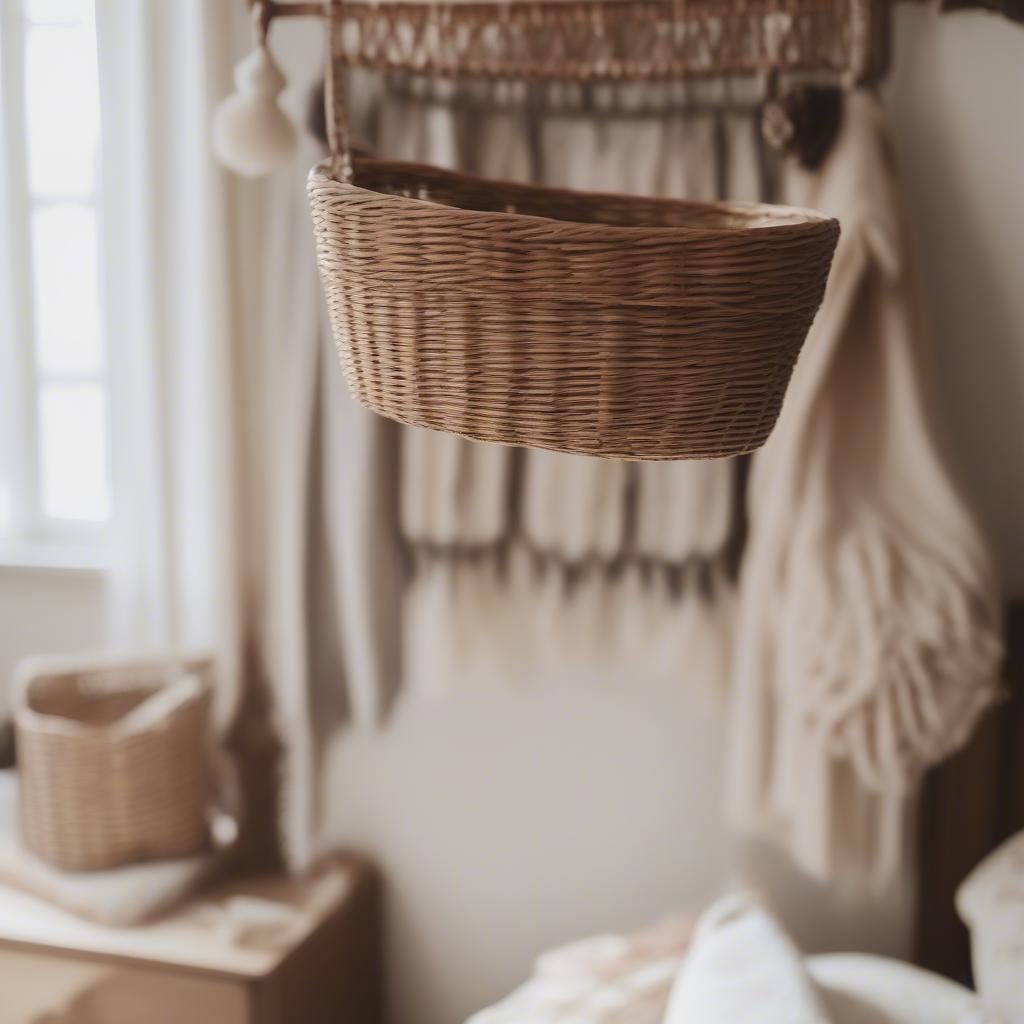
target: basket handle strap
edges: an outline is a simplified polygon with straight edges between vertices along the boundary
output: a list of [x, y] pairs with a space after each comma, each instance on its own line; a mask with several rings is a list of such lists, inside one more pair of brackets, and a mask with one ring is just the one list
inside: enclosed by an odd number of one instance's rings
[[326, 9], [328, 36], [324, 92], [326, 129], [330, 153], [332, 174], [340, 180], [350, 181], [352, 177], [351, 141], [344, 84], [344, 55], [342, 41], [343, 17], [342, 0], [326, 0]]
[[199, 677], [194, 674], [185, 674], [169, 685], [162, 687], [117, 722], [110, 731], [120, 736], [128, 736], [157, 727], [182, 707], [202, 697], [204, 691]]

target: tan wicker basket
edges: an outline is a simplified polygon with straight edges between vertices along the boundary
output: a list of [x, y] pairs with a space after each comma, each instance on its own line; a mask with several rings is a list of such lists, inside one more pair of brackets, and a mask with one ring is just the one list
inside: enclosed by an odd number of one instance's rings
[[207, 846], [211, 777], [207, 730], [213, 664], [209, 658], [81, 663], [62, 660], [34, 660], [21, 664], [18, 673], [18, 704], [15, 712], [22, 838], [27, 848], [51, 864], [67, 870], [97, 870], [137, 861], [188, 856]]
[[308, 184], [321, 274], [336, 342], [349, 386], [359, 400], [377, 413], [410, 424], [453, 432], [472, 439], [603, 456], [638, 459], [710, 458], [750, 452], [763, 444], [775, 423], [794, 364], [824, 292], [838, 231], [837, 222], [807, 210], [747, 204], [709, 204], [583, 193], [490, 181], [414, 164], [357, 158], [353, 167], [342, 93], [341, 4], [334, 3], [326, 91], [332, 159], [312, 169]]

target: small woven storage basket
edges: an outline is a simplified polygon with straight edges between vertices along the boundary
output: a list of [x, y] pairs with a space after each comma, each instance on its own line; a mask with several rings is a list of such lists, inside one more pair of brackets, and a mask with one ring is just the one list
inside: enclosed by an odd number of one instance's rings
[[18, 672], [18, 705], [15, 712], [22, 838], [27, 848], [51, 864], [67, 870], [96, 870], [144, 860], [180, 857], [197, 852], [208, 844], [208, 815], [211, 784], [207, 728], [213, 664], [207, 659], [106, 663], [86, 667], [54, 661], [26, 662]]
[[331, 158], [313, 169], [308, 184], [321, 273], [334, 335], [348, 384], [357, 399], [374, 411], [404, 423], [448, 431], [473, 439], [595, 455], [637, 459], [711, 458], [749, 452], [763, 444], [776, 421], [792, 369], [823, 294], [838, 234], [838, 222], [807, 210], [751, 204], [710, 204], [584, 193], [491, 181], [410, 163], [351, 158], [341, 81], [340, 3], [332, 9], [326, 96]]

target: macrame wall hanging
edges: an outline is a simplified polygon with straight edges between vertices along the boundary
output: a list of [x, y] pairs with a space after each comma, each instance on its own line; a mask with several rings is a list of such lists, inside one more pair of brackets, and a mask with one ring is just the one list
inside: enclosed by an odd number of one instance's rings
[[860, 82], [882, 73], [888, 48], [881, 0], [556, 0], [492, 3], [255, 3], [253, 9], [257, 47], [235, 72], [239, 90], [219, 110], [214, 138], [223, 161], [245, 174], [263, 173], [295, 144], [275, 99], [285, 84], [265, 46], [269, 21], [285, 14], [323, 15], [328, 25], [326, 96], [330, 157], [311, 171], [308, 188], [332, 327], [350, 390], [367, 407], [400, 422], [453, 432], [470, 439], [629, 459], [713, 458], [750, 452], [763, 444], [775, 423], [794, 364], [824, 291], [838, 232], [838, 223], [811, 211], [775, 206], [645, 199], [509, 184], [423, 166], [354, 154], [345, 116], [344, 77], [349, 66], [511, 79], [620, 80], [751, 73], [769, 75], [823, 72]]

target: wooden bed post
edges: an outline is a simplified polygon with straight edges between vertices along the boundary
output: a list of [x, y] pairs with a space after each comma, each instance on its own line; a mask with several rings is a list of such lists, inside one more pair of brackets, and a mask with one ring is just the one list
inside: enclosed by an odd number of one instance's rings
[[921, 798], [918, 839], [918, 888], [915, 927], [915, 960], [922, 966], [964, 983], [971, 980], [969, 936], [955, 909], [955, 891], [972, 869], [1002, 841], [1024, 828], [1024, 600], [1009, 603], [1006, 612], [1007, 653], [1004, 672], [1007, 699], [993, 708], [965, 749], [927, 775]]

